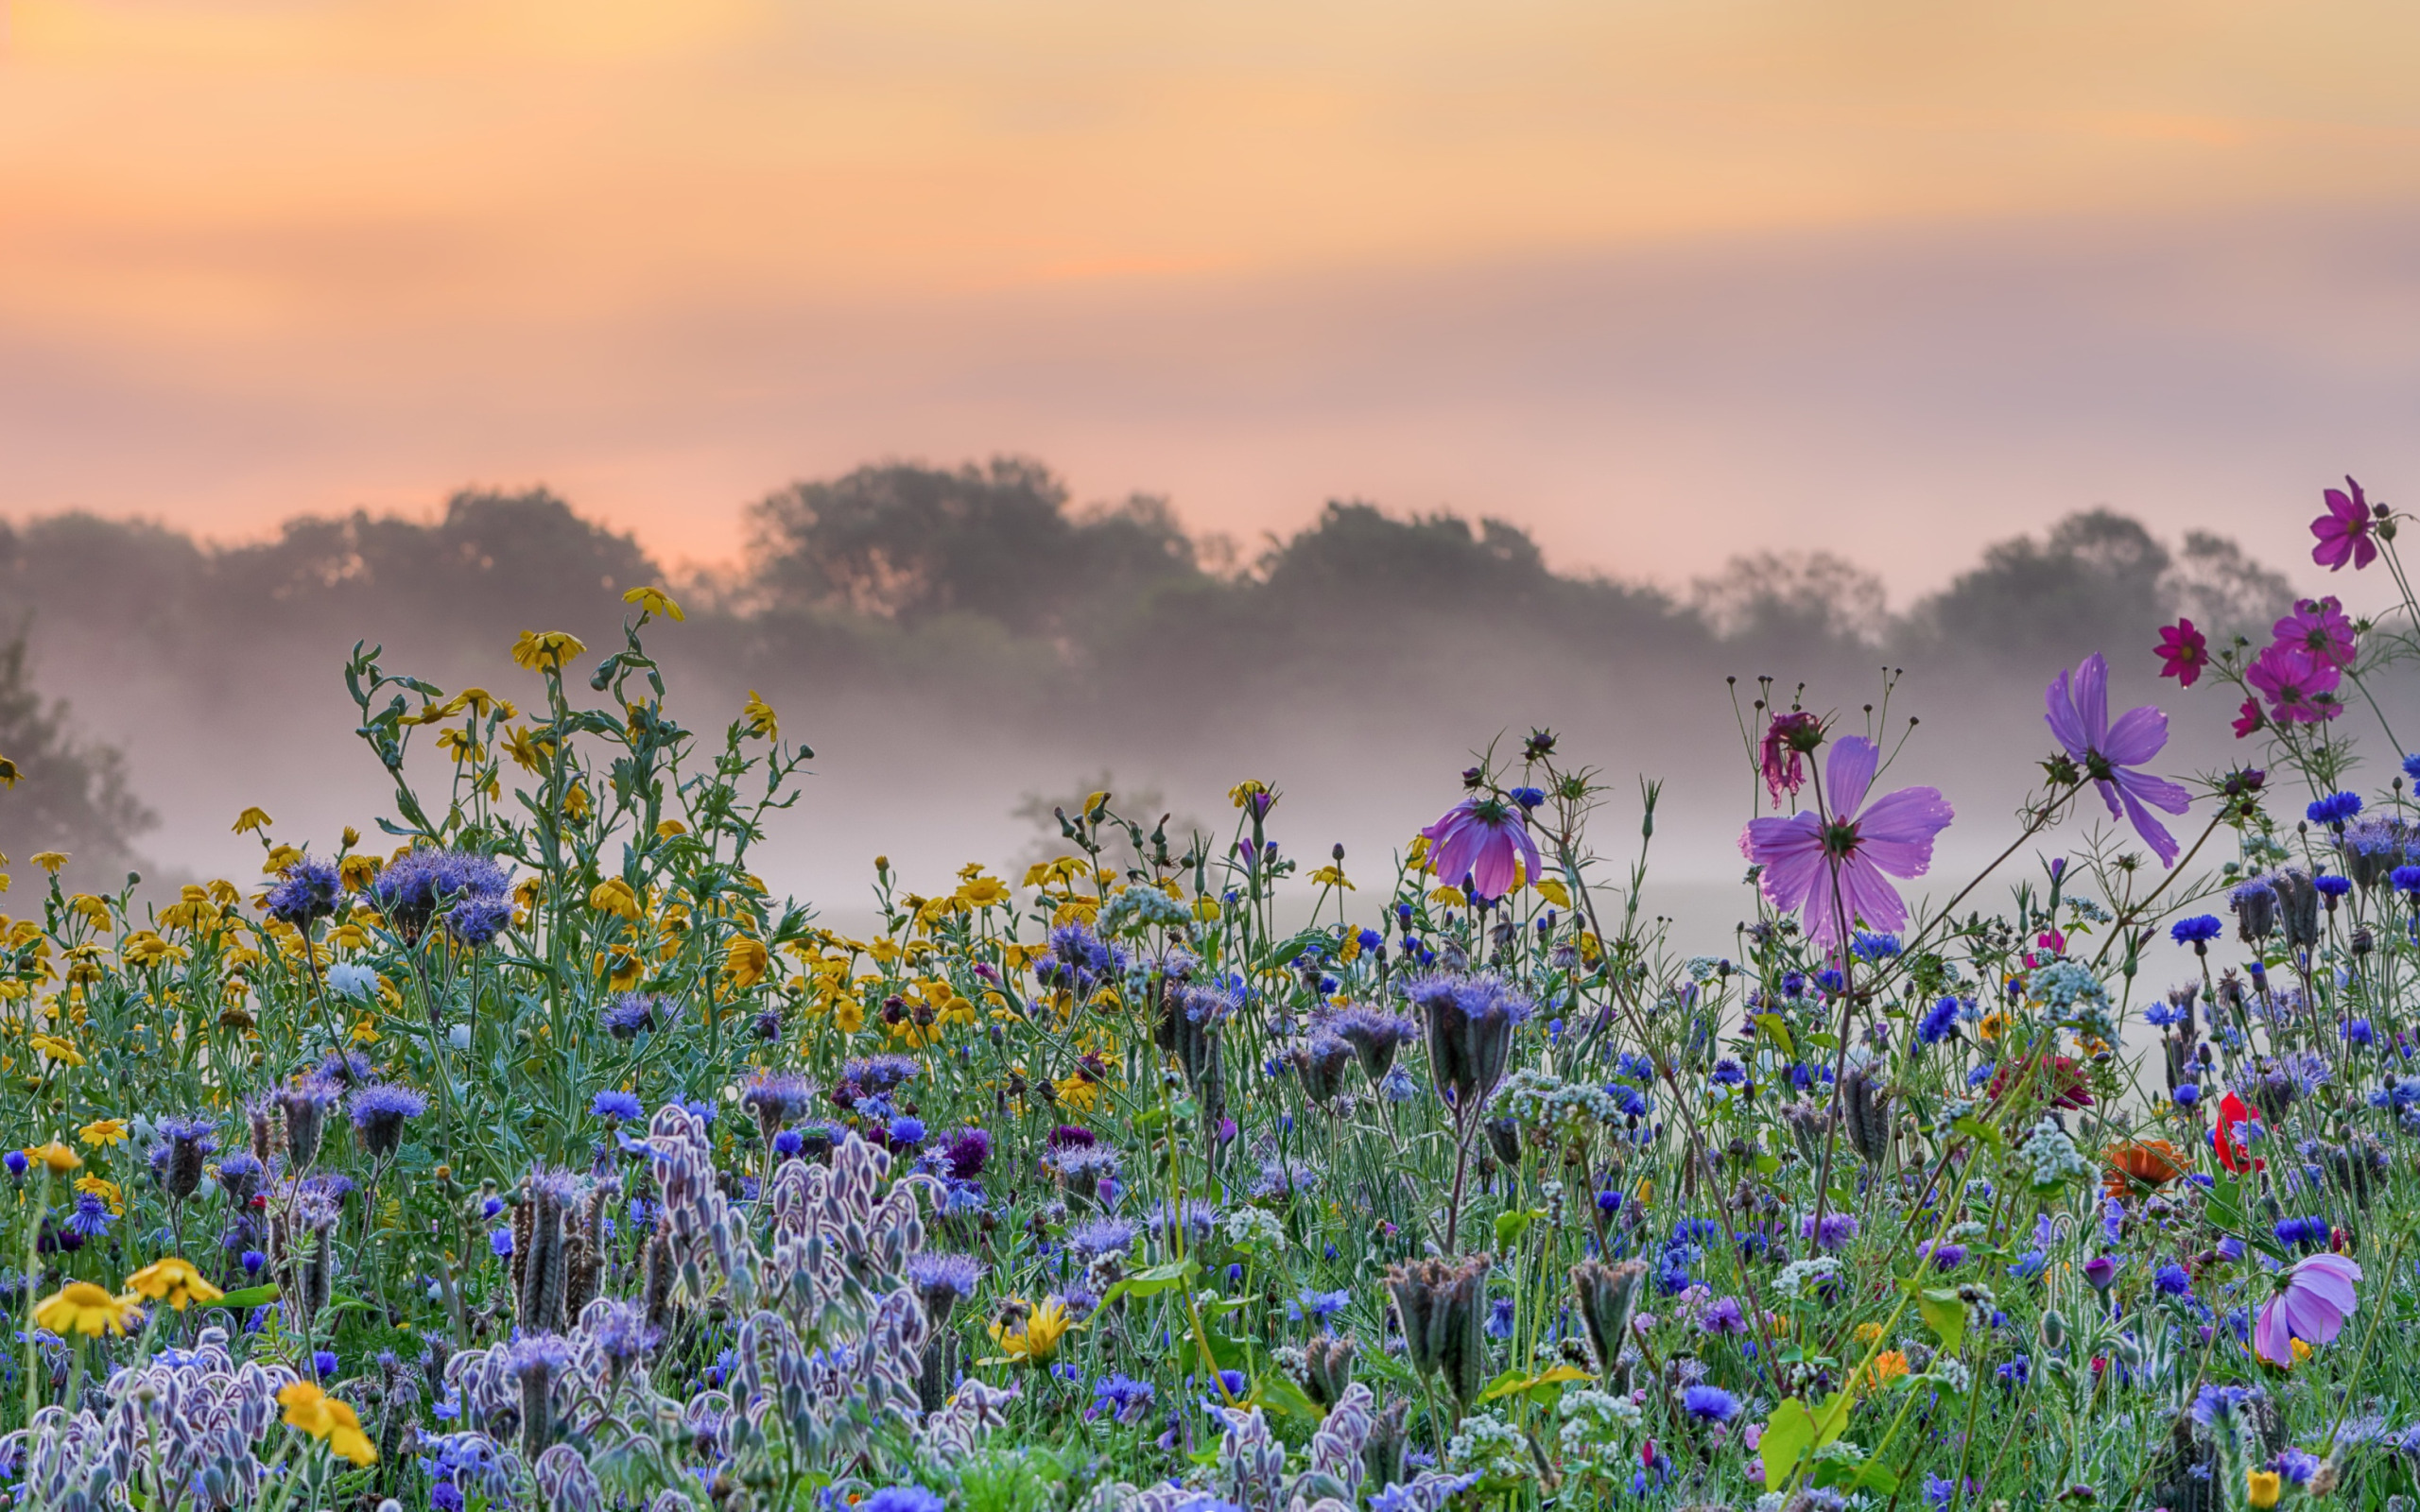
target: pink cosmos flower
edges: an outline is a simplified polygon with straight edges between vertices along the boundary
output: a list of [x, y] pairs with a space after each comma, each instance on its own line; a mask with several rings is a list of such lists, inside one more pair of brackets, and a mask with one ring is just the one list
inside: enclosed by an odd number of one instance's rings
[[1467, 876], [1478, 897], [1492, 899], [1505, 897], [1514, 886], [1516, 858], [1525, 865], [1525, 876], [1533, 882], [1543, 874], [1540, 852], [1518, 808], [1498, 798], [1476, 796], [1463, 799], [1420, 833], [1428, 841], [1428, 868], [1447, 885], [1458, 885]]
[[2176, 625], [2160, 629], [2161, 644], [2153, 649], [2164, 664], [2159, 676], [2177, 678], [2182, 688], [2193, 687], [2207, 661], [2206, 639], [2188, 618], [2180, 618]]
[[2264, 649], [2245, 670], [2246, 680], [2269, 700], [2269, 716], [2279, 724], [2320, 723], [2334, 719], [2343, 711], [2336, 693], [2342, 678], [2340, 668], [2303, 646], [2280, 641]]
[[2296, 644], [2323, 662], [2342, 670], [2350, 668], [2356, 657], [2355, 630], [2335, 595], [2317, 600], [2304, 599], [2295, 604], [2293, 612], [2274, 623], [2273, 631], [2277, 643]]
[[2332, 1342], [2358, 1303], [2356, 1285], [2363, 1277], [2358, 1263], [2337, 1254], [2323, 1253], [2307, 1257], [2292, 1266], [2284, 1288], [2261, 1309], [2254, 1331], [2255, 1353], [2262, 1360], [2284, 1367], [2293, 1365], [2291, 1343], [2296, 1337], [2319, 1346]]
[[[1768, 901], [1781, 912], [1804, 911], [1807, 936], [1821, 949], [1839, 945], [1845, 926], [1860, 921], [1876, 931], [1896, 931], [1907, 923], [1907, 906], [1884, 874], [1906, 878], [1922, 876], [1929, 867], [1934, 837], [1953, 820], [1953, 811], [1937, 789], [1927, 786], [1900, 789], [1867, 803], [1868, 791], [1878, 765], [1878, 747], [1863, 737], [1847, 737], [1834, 744], [1824, 770], [1830, 820], [1813, 812], [1751, 820], [1741, 836], [1741, 852], [1761, 868], [1760, 887]], [[1835, 909], [1834, 875], [1838, 877], [1839, 908]]]
[[2166, 866], [2173, 866], [2179, 848], [2171, 834], [2147, 811], [2151, 807], [2180, 816], [2189, 808], [2190, 796], [2183, 786], [2136, 769], [2162, 750], [2167, 741], [2167, 716], [2155, 706], [2136, 706], [2112, 724], [2107, 717], [2106, 662], [2098, 652], [2088, 656], [2072, 676], [2063, 670], [2047, 690], [2048, 723], [2070, 758], [2094, 781], [2113, 818], [2122, 814]]
[[2372, 533], [2375, 521], [2360, 486], [2348, 475], [2345, 480], [2349, 492], [2333, 489], [2324, 490], [2327, 512], [2312, 522], [2310, 529], [2319, 542], [2312, 552], [2314, 562], [2340, 571], [2349, 559], [2357, 570], [2368, 567], [2378, 554]]
[[2241, 706], [2232, 727], [2237, 739], [2245, 738], [2259, 730], [2266, 722], [2257, 699], [2248, 697]]

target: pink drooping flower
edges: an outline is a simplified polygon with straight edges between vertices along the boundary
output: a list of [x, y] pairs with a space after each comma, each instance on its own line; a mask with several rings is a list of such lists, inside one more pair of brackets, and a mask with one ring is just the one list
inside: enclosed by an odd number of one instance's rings
[[1447, 885], [1459, 885], [1466, 876], [1479, 898], [1502, 898], [1514, 887], [1516, 859], [1524, 865], [1526, 877], [1532, 882], [1543, 874], [1540, 851], [1518, 807], [1494, 796], [1473, 796], [1462, 800], [1420, 833], [1428, 841], [1426, 858], [1429, 868]]
[[2160, 676], [2177, 678], [2182, 688], [2193, 687], [2208, 659], [2205, 636], [2196, 628], [2190, 619], [2181, 617], [2177, 624], [2160, 629], [2161, 644], [2153, 649], [2163, 663]]
[[2280, 641], [2264, 649], [2245, 670], [2246, 681], [2268, 699], [2268, 715], [2278, 724], [2319, 723], [2334, 719], [2343, 711], [2336, 693], [2342, 681], [2342, 669], [2303, 646]]
[[2262, 729], [2266, 723], [2258, 699], [2248, 697], [2241, 706], [2232, 727], [2237, 739], [2245, 738]]
[[2343, 614], [2340, 601], [2331, 595], [2318, 600], [2305, 599], [2297, 602], [2292, 612], [2274, 623], [2273, 633], [2277, 644], [2290, 644], [2308, 651], [2320, 662], [2342, 670], [2350, 668], [2356, 657], [2356, 640], [2353, 623]]
[[1742, 852], [1762, 869], [1759, 885], [1770, 903], [1782, 912], [1803, 911], [1807, 936], [1820, 948], [1833, 948], [1858, 920], [1876, 931], [1896, 931], [1908, 921], [1906, 905], [1885, 875], [1913, 879], [1928, 869], [1934, 837], [1953, 820], [1953, 811], [1937, 789], [1927, 786], [1900, 789], [1866, 803], [1867, 793], [1878, 765], [1878, 747], [1860, 736], [1837, 741], [1827, 760], [1824, 780], [1830, 818], [1810, 811], [1749, 821], [1740, 840]]
[[2340, 571], [2349, 559], [2357, 570], [2368, 567], [2378, 556], [2373, 534], [2375, 520], [2360, 484], [2348, 475], [2345, 480], [2348, 491], [2332, 489], [2324, 491], [2327, 512], [2313, 521], [2310, 527], [2319, 543], [2312, 551], [2314, 562]]
[[2297, 1338], [2317, 1346], [2333, 1342], [2359, 1301], [2356, 1286], [2364, 1274], [2358, 1263], [2340, 1255], [2325, 1253], [2308, 1256], [2293, 1266], [2282, 1290], [2261, 1308], [2254, 1332], [2255, 1352], [2260, 1359], [2284, 1367], [2293, 1364], [2291, 1342]]
[[1818, 715], [1801, 710], [1774, 714], [1762, 742], [1759, 765], [1774, 804], [1778, 806], [1789, 798], [1794, 798], [1806, 781], [1803, 754], [1813, 750], [1822, 743], [1822, 723]]
[[2068, 755], [2096, 784], [2113, 818], [2122, 814], [2166, 866], [2173, 866], [2179, 848], [2172, 835], [2148, 812], [2151, 807], [2180, 816], [2189, 808], [2190, 794], [2180, 785], [2137, 769], [2163, 749], [2167, 739], [2167, 716], [2155, 706], [2137, 706], [2111, 724], [2107, 714], [2107, 669], [2103, 657], [2094, 652], [2071, 675], [2063, 670], [2047, 690], [2047, 721]]

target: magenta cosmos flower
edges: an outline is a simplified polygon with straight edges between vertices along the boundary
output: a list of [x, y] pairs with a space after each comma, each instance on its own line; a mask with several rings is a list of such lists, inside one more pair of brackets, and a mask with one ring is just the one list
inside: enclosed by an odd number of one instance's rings
[[2273, 627], [2275, 643], [2294, 645], [2309, 652], [2315, 659], [2340, 669], [2350, 669], [2356, 658], [2356, 632], [2339, 599], [2332, 595], [2317, 600], [2297, 600], [2292, 612], [2277, 621]]
[[2096, 784], [2113, 817], [2125, 816], [2166, 866], [2172, 866], [2180, 848], [2169, 833], [2147, 810], [2153, 807], [2179, 816], [2188, 809], [2191, 797], [2183, 786], [2136, 769], [2163, 749], [2167, 739], [2167, 716], [2155, 706], [2136, 706], [2111, 724], [2107, 715], [2106, 664], [2100, 653], [2093, 653], [2071, 675], [2063, 670], [2047, 690], [2048, 722], [2066, 752]]
[[[1866, 796], [1878, 765], [1878, 747], [1863, 737], [1846, 737], [1833, 745], [1824, 772], [1829, 818], [1813, 812], [1751, 820], [1741, 837], [1741, 850], [1761, 868], [1760, 886], [1769, 902], [1782, 912], [1803, 911], [1808, 937], [1822, 949], [1838, 945], [1846, 926], [1859, 921], [1878, 931], [1896, 931], [1907, 923], [1907, 907], [1885, 875], [1912, 879], [1928, 869], [1934, 837], [1953, 820], [1953, 811], [1937, 789], [1927, 786], [1900, 789], [1866, 804]], [[1838, 877], [1838, 909], [1835, 905], [1834, 875]]]
[[2208, 660], [2206, 639], [2190, 619], [2182, 617], [2174, 626], [2165, 627], [2160, 630], [2161, 644], [2153, 649], [2163, 663], [2160, 676], [2177, 678], [2182, 688], [2190, 688], [2198, 679]]
[[1502, 898], [1515, 886], [1515, 859], [1524, 864], [1526, 879], [1533, 882], [1543, 874], [1540, 853], [1519, 809], [1500, 798], [1473, 796], [1460, 802], [1420, 833], [1428, 843], [1428, 868], [1450, 886], [1468, 877], [1477, 895], [1488, 899]]
[[2279, 724], [2318, 723], [2335, 719], [2343, 710], [2337, 693], [2342, 675], [2337, 663], [2301, 645], [2280, 640], [2263, 650], [2245, 670], [2246, 681], [2268, 700], [2270, 717]]
[[2293, 1266], [2282, 1290], [2261, 1308], [2254, 1332], [2255, 1351], [2260, 1359], [2281, 1366], [2292, 1366], [2291, 1341], [2298, 1338], [2317, 1346], [2332, 1342], [2357, 1305], [2356, 1284], [2363, 1278], [2360, 1264], [2343, 1256], [2325, 1253], [2306, 1257]]
[[2324, 491], [2327, 512], [2312, 522], [2310, 528], [2319, 544], [2313, 548], [2313, 560], [2333, 570], [2341, 570], [2349, 560], [2359, 571], [2374, 562], [2378, 553], [2373, 536], [2374, 517], [2360, 485], [2349, 475], [2344, 479], [2349, 491], [2330, 489]]

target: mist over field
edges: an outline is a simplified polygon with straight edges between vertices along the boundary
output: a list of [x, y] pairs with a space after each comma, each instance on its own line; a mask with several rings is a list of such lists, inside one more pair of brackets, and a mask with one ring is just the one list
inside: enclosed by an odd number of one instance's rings
[[2260, 556], [2299, 532], [2282, 512], [2276, 541], [2157, 538], [2121, 513], [2086, 511], [2001, 542], [1929, 595], [1899, 607], [1854, 559], [1750, 555], [1683, 593], [1551, 570], [1518, 524], [1332, 502], [1292, 534], [1253, 545], [1186, 535], [1163, 499], [1078, 503], [1042, 463], [1003, 458], [949, 470], [890, 462], [778, 490], [748, 510], [751, 548], [739, 562], [683, 579], [548, 491], [460, 493], [425, 517], [296, 518], [269, 541], [211, 545], [165, 525], [64, 513], [0, 530], [0, 584], [39, 694], [70, 702], [62, 737], [122, 751], [124, 800], [149, 810], [106, 822], [23, 803], [0, 809], [0, 850], [71, 850], [77, 882], [114, 883], [130, 864], [159, 884], [257, 870], [256, 842], [228, 831], [247, 804], [269, 809], [283, 837], [332, 849], [337, 830], [392, 812], [383, 773], [356, 737], [340, 669], [355, 640], [384, 646], [388, 670], [526, 698], [535, 685], [507, 656], [521, 630], [571, 629], [599, 657], [618, 644], [628, 588], [667, 582], [689, 618], [649, 629], [678, 720], [718, 730], [753, 689], [818, 755], [804, 797], [760, 853], [767, 881], [848, 927], [871, 919], [872, 859], [888, 854], [908, 887], [939, 887], [966, 861], [1011, 868], [1052, 852], [1049, 807], [1108, 785], [1124, 812], [1226, 832], [1228, 787], [1250, 776], [1282, 790], [1270, 833], [1312, 865], [1342, 843], [1349, 872], [1380, 883], [1412, 833], [1452, 801], [1474, 753], [1543, 726], [1603, 775], [1606, 803], [1594, 838], [1616, 882], [1638, 846], [1641, 779], [1663, 783], [1645, 909], [1673, 917], [1676, 947], [1720, 952], [1752, 908], [1735, 839], [1755, 795], [1737, 716], [1769, 676], [1785, 704], [1803, 682], [1808, 707], [1900, 747], [1889, 778], [1939, 785], [1958, 809], [1930, 882], [1950, 886], [2007, 839], [2010, 816], [2050, 747], [2040, 709], [2048, 679], [2094, 649], [2109, 656], [2118, 707], [2158, 696], [2172, 713], [2162, 770], [2184, 777], [2231, 760], [2223, 696], [2156, 683], [2155, 627], [2185, 612], [2211, 632], [2260, 635], [2293, 595]]

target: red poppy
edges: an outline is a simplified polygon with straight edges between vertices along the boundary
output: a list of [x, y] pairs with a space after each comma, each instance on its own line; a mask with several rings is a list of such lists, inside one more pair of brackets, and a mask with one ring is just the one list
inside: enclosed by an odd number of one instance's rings
[[2265, 1161], [2252, 1157], [2244, 1143], [2234, 1135], [2236, 1126], [2246, 1122], [2258, 1122], [2253, 1111], [2235, 1092], [2229, 1091], [2221, 1102], [2217, 1125], [2211, 1136], [2212, 1143], [2223, 1167], [2231, 1173], [2257, 1172], [2265, 1169]]

